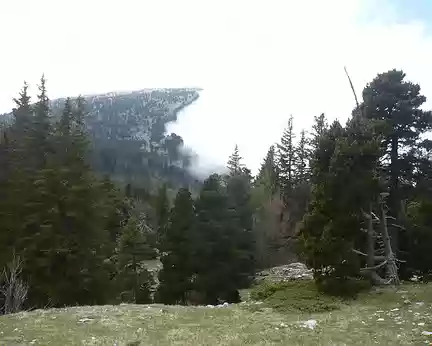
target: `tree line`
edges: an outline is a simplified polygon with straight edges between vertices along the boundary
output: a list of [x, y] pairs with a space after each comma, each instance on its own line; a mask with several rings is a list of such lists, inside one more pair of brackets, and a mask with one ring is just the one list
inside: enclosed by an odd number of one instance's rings
[[[123, 302], [146, 303], [155, 301], [167, 304], [214, 304], [240, 301], [239, 289], [250, 286], [258, 270], [300, 259], [314, 270], [315, 281], [322, 291], [338, 294], [350, 293], [366, 281], [376, 285], [395, 284], [414, 275], [427, 279], [432, 267], [432, 257], [429, 253], [432, 236], [432, 171], [431, 142], [426, 135], [432, 128], [432, 113], [421, 108], [426, 99], [420, 92], [419, 85], [406, 81], [403, 71], [393, 70], [378, 75], [368, 84], [345, 125], [336, 120], [329, 124], [324, 114], [315, 117], [312, 129], [296, 132], [292, 115], [279, 141], [270, 147], [256, 176], [244, 165], [237, 146], [227, 162], [227, 174], [212, 174], [202, 184], [196, 197], [187, 186], [179, 189], [175, 198], [168, 197], [166, 184], [160, 186], [156, 195], [138, 186], [114, 184], [109, 177], [97, 174], [89, 164], [92, 150], [85, 124], [86, 106], [82, 98], [65, 100], [61, 116], [53, 117], [43, 77], [40, 83], [36, 102], [32, 103], [24, 86], [15, 102], [12, 124], [1, 129], [0, 156], [0, 266], [4, 268], [0, 293], [2, 312], [7, 313], [19, 308], [116, 303]], [[162, 268], [156, 277], [147, 267], [148, 260], [160, 260]], [[21, 304], [14, 298], [26, 296]]]
[[[128, 184], [123, 187], [114, 184], [109, 177], [98, 174], [90, 166], [92, 150], [85, 124], [86, 106], [83, 98], [65, 100], [62, 113], [58, 118], [52, 112], [46, 89], [46, 81], [42, 77], [36, 102], [32, 104], [26, 83], [15, 101], [12, 124], [1, 129], [0, 156], [0, 266], [5, 269], [0, 284], [0, 300], [3, 314], [19, 309], [127, 302], [148, 303], [155, 300], [167, 303], [216, 303], [220, 301], [239, 301], [238, 288], [246, 286], [253, 275], [254, 267], [251, 231], [252, 214], [249, 208], [250, 173], [242, 167], [238, 155], [230, 164], [230, 175], [211, 175], [203, 184], [198, 198], [194, 202], [187, 186], [180, 189], [172, 207], [164, 183], [156, 196], [145, 189]], [[146, 261], [160, 257], [164, 267], [157, 280], [147, 267]], [[159, 281], [159, 289], [155, 292], [155, 281]]]

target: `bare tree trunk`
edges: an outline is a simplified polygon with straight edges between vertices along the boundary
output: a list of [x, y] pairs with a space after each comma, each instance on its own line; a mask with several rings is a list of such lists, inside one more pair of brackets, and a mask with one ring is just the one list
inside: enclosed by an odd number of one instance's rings
[[381, 232], [382, 238], [384, 245], [384, 250], [387, 263], [386, 266], [386, 274], [389, 284], [394, 284], [399, 286], [400, 282], [398, 274], [398, 270], [396, 261], [396, 257], [392, 249], [392, 245], [388, 231], [387, 222], [387, 216], [384, 207], [383, 202], [380, 203], [381, 211]]
[[12, 262], [4, 268], [1, 280], [2, 284], [0, 288], [0, 294], [2, 294], [4, 299], [2, 310], [4, 314], [16, 313], [22, 310], [25, 301], [27, 297], [28, 291], [28, 285], [21, 280], [20, 276], [22, 269], [22, 262], [19, 257], [14, 256]]
[[373, 226], [372, 209], [372, 204], [370, 204], [369, 209], [369, 215], [367, 218], [368, 227], [367, 232], [367, 267], [373, 267], [375, 264], [374, 255], [375, 257], [375, 234]]

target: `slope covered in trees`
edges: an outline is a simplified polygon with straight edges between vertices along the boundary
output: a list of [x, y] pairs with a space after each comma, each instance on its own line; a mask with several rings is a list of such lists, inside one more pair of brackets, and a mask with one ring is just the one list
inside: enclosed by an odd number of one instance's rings
[[[165, 128], [166, 124], [176, 120], [179, 111], [193, 102], [199, 97], [199, 89], [188, 89], [148, 89], [127, 93], [111, 93], [84, 97], [86, 108], [86, 115], [84, 119], [92, 149], [90, 162], [93, 168], [102, 175], [108, 174], [114, 180], [125, 184], [130, 183], [134, 186], [147, 187], [153, 188], [163, 181], [175, 188], [187, 184], [195, 184], [195, 180], [189, 173], [187, 169], [190, 164], [191, 156], [181, 150], [183, 139], [175, 133], [166, 133]], [[53, 119], [59, 119], [66, 99], [57, 99], [49, 102]], [[12, 115], [4, 115], [0, 117], [2, 123], [10, 123]]]

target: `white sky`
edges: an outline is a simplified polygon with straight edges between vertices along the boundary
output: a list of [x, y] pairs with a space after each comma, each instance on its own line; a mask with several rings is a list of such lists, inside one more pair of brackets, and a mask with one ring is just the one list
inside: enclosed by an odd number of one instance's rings
[[289, 116], [293, 114], [297, 130], [309, 127], [314, 115], [324, 112], [331, 118], [347, 119], [354, 103], [343, 69], [347, 66], [359, 95], [365, 84], [378, 73], [393, 68], [403, 68], [409, 79], [421, 84], [424, 94], [432, 97], [432, 37], [426, 34], [424, 22], [396, 23], [390, 0], [181, 0], [0, 0], [0, 113], [7, 111], [25, 79], [34, 87], [43, 72], [47, 76], [50, 98], [101, 92], [159, 87], [199, 86], [205, 89], [199, 101], [182, 115], [178, 123], [169, 127], [184, 137], [185, 143], [199, 153], [203, 164], [223, 164], [237, 142], [247, 164], [255, 170], [270, 145], [279, 138]]

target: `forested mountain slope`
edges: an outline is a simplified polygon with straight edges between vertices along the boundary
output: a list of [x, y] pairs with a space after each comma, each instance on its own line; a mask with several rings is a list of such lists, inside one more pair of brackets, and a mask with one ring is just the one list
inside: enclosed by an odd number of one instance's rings
[[[104, 175], [108, 174], [113, 179], [122, 183], [130, 183], [143, 187], [155, 186], [155, 180], [159, 183], [166, 182], [174, 187], [193, 184], [195, 180], [190, 174], [187, 169], [190, 164], [191, 157], [180, 150], [183, 143], [182, 138], [174, 133], [165, 133], [165, 124], [176, 120], [179, 111], [193, 102], [199, 97], [199, 89], [191, 88], [181, 88], [177, 89], [147, 89], [126, 93], [118, 93], [114, 92], [100, 95], [84, 96], [88, 113], [85, 119], [92, 145], [91, 163], [96, 171]], [[61, 114], [65, 99], [56, 99], [51, 102], [53, 118]], [[3, 122], [10, 117], [1, 117]]]

